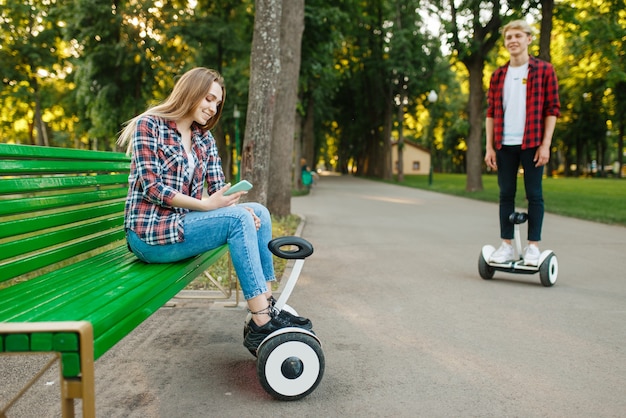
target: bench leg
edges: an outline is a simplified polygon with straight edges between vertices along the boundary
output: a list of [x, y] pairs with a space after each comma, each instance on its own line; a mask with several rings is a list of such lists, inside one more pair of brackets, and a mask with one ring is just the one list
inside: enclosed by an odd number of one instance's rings
[[75, 331], [79, 334], [80, 348], [81, 376], [77, 378], [65, 378], [61, 375], [61, 392], [62, 414], [63, 418], [75, 418], [75, 399], [82, 399], [82, 416], [85, 418], [95, 418], [96, 414], [95, 407], [95, 375], [93, 337], [93, 330], [91, 324], [87, 322], [77, 322]]
[[95, 418], [95, 377], [94, 354], [94, 342], [93, 329], [90, 322], [85, 324], [89, 325], [82, 327], [79, 331], [81, 343], [80, 351], [81, 351], [81, 383], [82, 389], [81, 391], [83, 418]]
[[[75, 414], [74, 405], [75, 399], [82, 399], [83, 418], [95, 418], [95, 385], [94, 362], [94, 348], [93, 329], [91, 323], [84, 321], [66, 321], [68, 322], [0, 323], [0, 334], [22, 334], [26, 335], [38, 333], [73, 333], [78, 335], [80, 363], [80, 377], [74, 377], [68, 378], [64, 377], [62, 355], [58, 352], [47, 352], [56, 354], [56, 358], [43, 368], [35, 378], [29, 382], [17, 396], [18, 400], [28, 388], [56, 361], [60, 361], [61, 409], [63, 418], [73, 418]], [[17, 353], [40, 354], [46, 351], [37, 352], [33, 351], [15, 350], [6, 354]], [[0, 416], [2, 418], [15, 400], [14, 398], [5, 409], [0, 406]]]

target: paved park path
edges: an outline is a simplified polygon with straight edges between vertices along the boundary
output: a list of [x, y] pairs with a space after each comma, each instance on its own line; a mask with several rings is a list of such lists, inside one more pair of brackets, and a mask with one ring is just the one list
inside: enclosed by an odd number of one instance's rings
[[626, 228], [583, 221], [546, 214], [542, 249], [551, 248], [557, 254], [560, 268], [557, 284], [551, 288], [541, 287], [538, 275], [526, 276], [497, 273], [493, 281], [483, 281], [477, 273], [477, 257], [485, 243], [498, 244], [497, 205], [345, 176], [323, 176], [310, 195], [292, 199], [292, 211], [307, 218], [301, 235], [312, 242], [316, 251], [307, 261], [289, 303], [313, 321], [317, 334], [322, 338], [327, 370], [318, 390], [299, 402], [278, 402], [270, 398], [257, 382], [254, 358], [241, 345], [244, 310], [201, 301], [177, 302], [174, 307], [165, 307], [96, 363], [98, 414], [103, 417], [441, 417], [626, 417]]

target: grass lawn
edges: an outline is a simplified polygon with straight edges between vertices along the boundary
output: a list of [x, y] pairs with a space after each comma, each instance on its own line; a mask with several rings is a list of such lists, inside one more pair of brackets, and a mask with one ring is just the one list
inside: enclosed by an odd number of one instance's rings
[[[602, 178], [561, 178], [544, 178], [543, 185], [545, 208], [546, 212], [609, 224], [617, 224], [626, 226], [626, 179]], [[496, 175], [482, 175], [484, 190], [479, 192], [469, 192], [465, 191], [466, 183], [466, 174], [446, 174], [434, 173], [432, 186], [428, 184], [428, 176], [422, 175], [406, 175], [403, 185], [438, 192], [491, 202], [498, 202], [498, 196], [499, 192]], [[523, 181], [521, 176], [518, 180], [517, 207], [526, 208]], [[393, 184], [400, 184], [393, 180]]]

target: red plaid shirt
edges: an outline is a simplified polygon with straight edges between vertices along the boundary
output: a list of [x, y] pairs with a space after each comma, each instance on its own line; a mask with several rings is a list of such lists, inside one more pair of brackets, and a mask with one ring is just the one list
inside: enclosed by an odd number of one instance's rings
[[147, 244], [168, 244], [184, 241], [184, 234], [181, 219], [190, 210], [171, 206], [172, 199], [178, 193], [183, 193], [198, 199], [202, 198], [204, 180], [208, 185], [208, 193], [212, 194], [224, 186], [225, 180], [215, 141], [210, 131], [203, 132], [195, 123], [192, 127], [192, 150], [196, 157], [197, 162], [193, 175], [189, 175], [189, 165], [175, 122], [152, 116], [144, 116], [137, 121], [135, 131], [132, 138], [132, 152], [128, 194], [125, 209], [125, 228], [133, 230]]
[[[560, 104], [558, 90], [558, 82], [553, 66], [549, 63], [530, 56], [528, 70], [526, 112], [525, 128], [523, 140], [522, 149], [539, 147], [543, 139], [545, 118], [549, 116], [560, 116]], [[497, 69], [491, 76], [487, 100], [488, 100], [487, 117], [494, 119], [494, 147], [499, 150], [502, 146], [504, 123], [503, 90], [505, 79], [509, 63]]]

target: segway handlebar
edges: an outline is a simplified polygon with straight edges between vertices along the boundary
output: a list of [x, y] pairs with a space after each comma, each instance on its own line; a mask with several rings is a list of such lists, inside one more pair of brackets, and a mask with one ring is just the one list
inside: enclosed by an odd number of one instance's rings
[[513, 223], [514, 224], [521, 224], [526, 222], [528, 218], [528, 217], [527, 213], [523, 212], [513, 212], [509, 217], [509, 222]]
[[[312, 254], [314, 250], [312, 244], [305, 239], [295, 236], [286, 236], [273, 239], [267, 244], [271, 252], [278, 257], [285, 259], [304, 259]], [[281, 247], [294, 246], [298, 248], [294, 250], [286, 250]]]
[[[312, 244], [302, 238], [294, 236], [286, 236], [273, 239], [268, 243], [268, 247], [273, 254], [284, 259], [295, 259], [291, 273], [286, 283], [282, 292], [275, 305], [278, 310], [282, 310], [293, 290], [296, 284], [305, 261], [304, 259], [313, 253], [313, 248]], [[294, 246], [298, 248], [294, 250], [286, 250], [281, 247]]]

